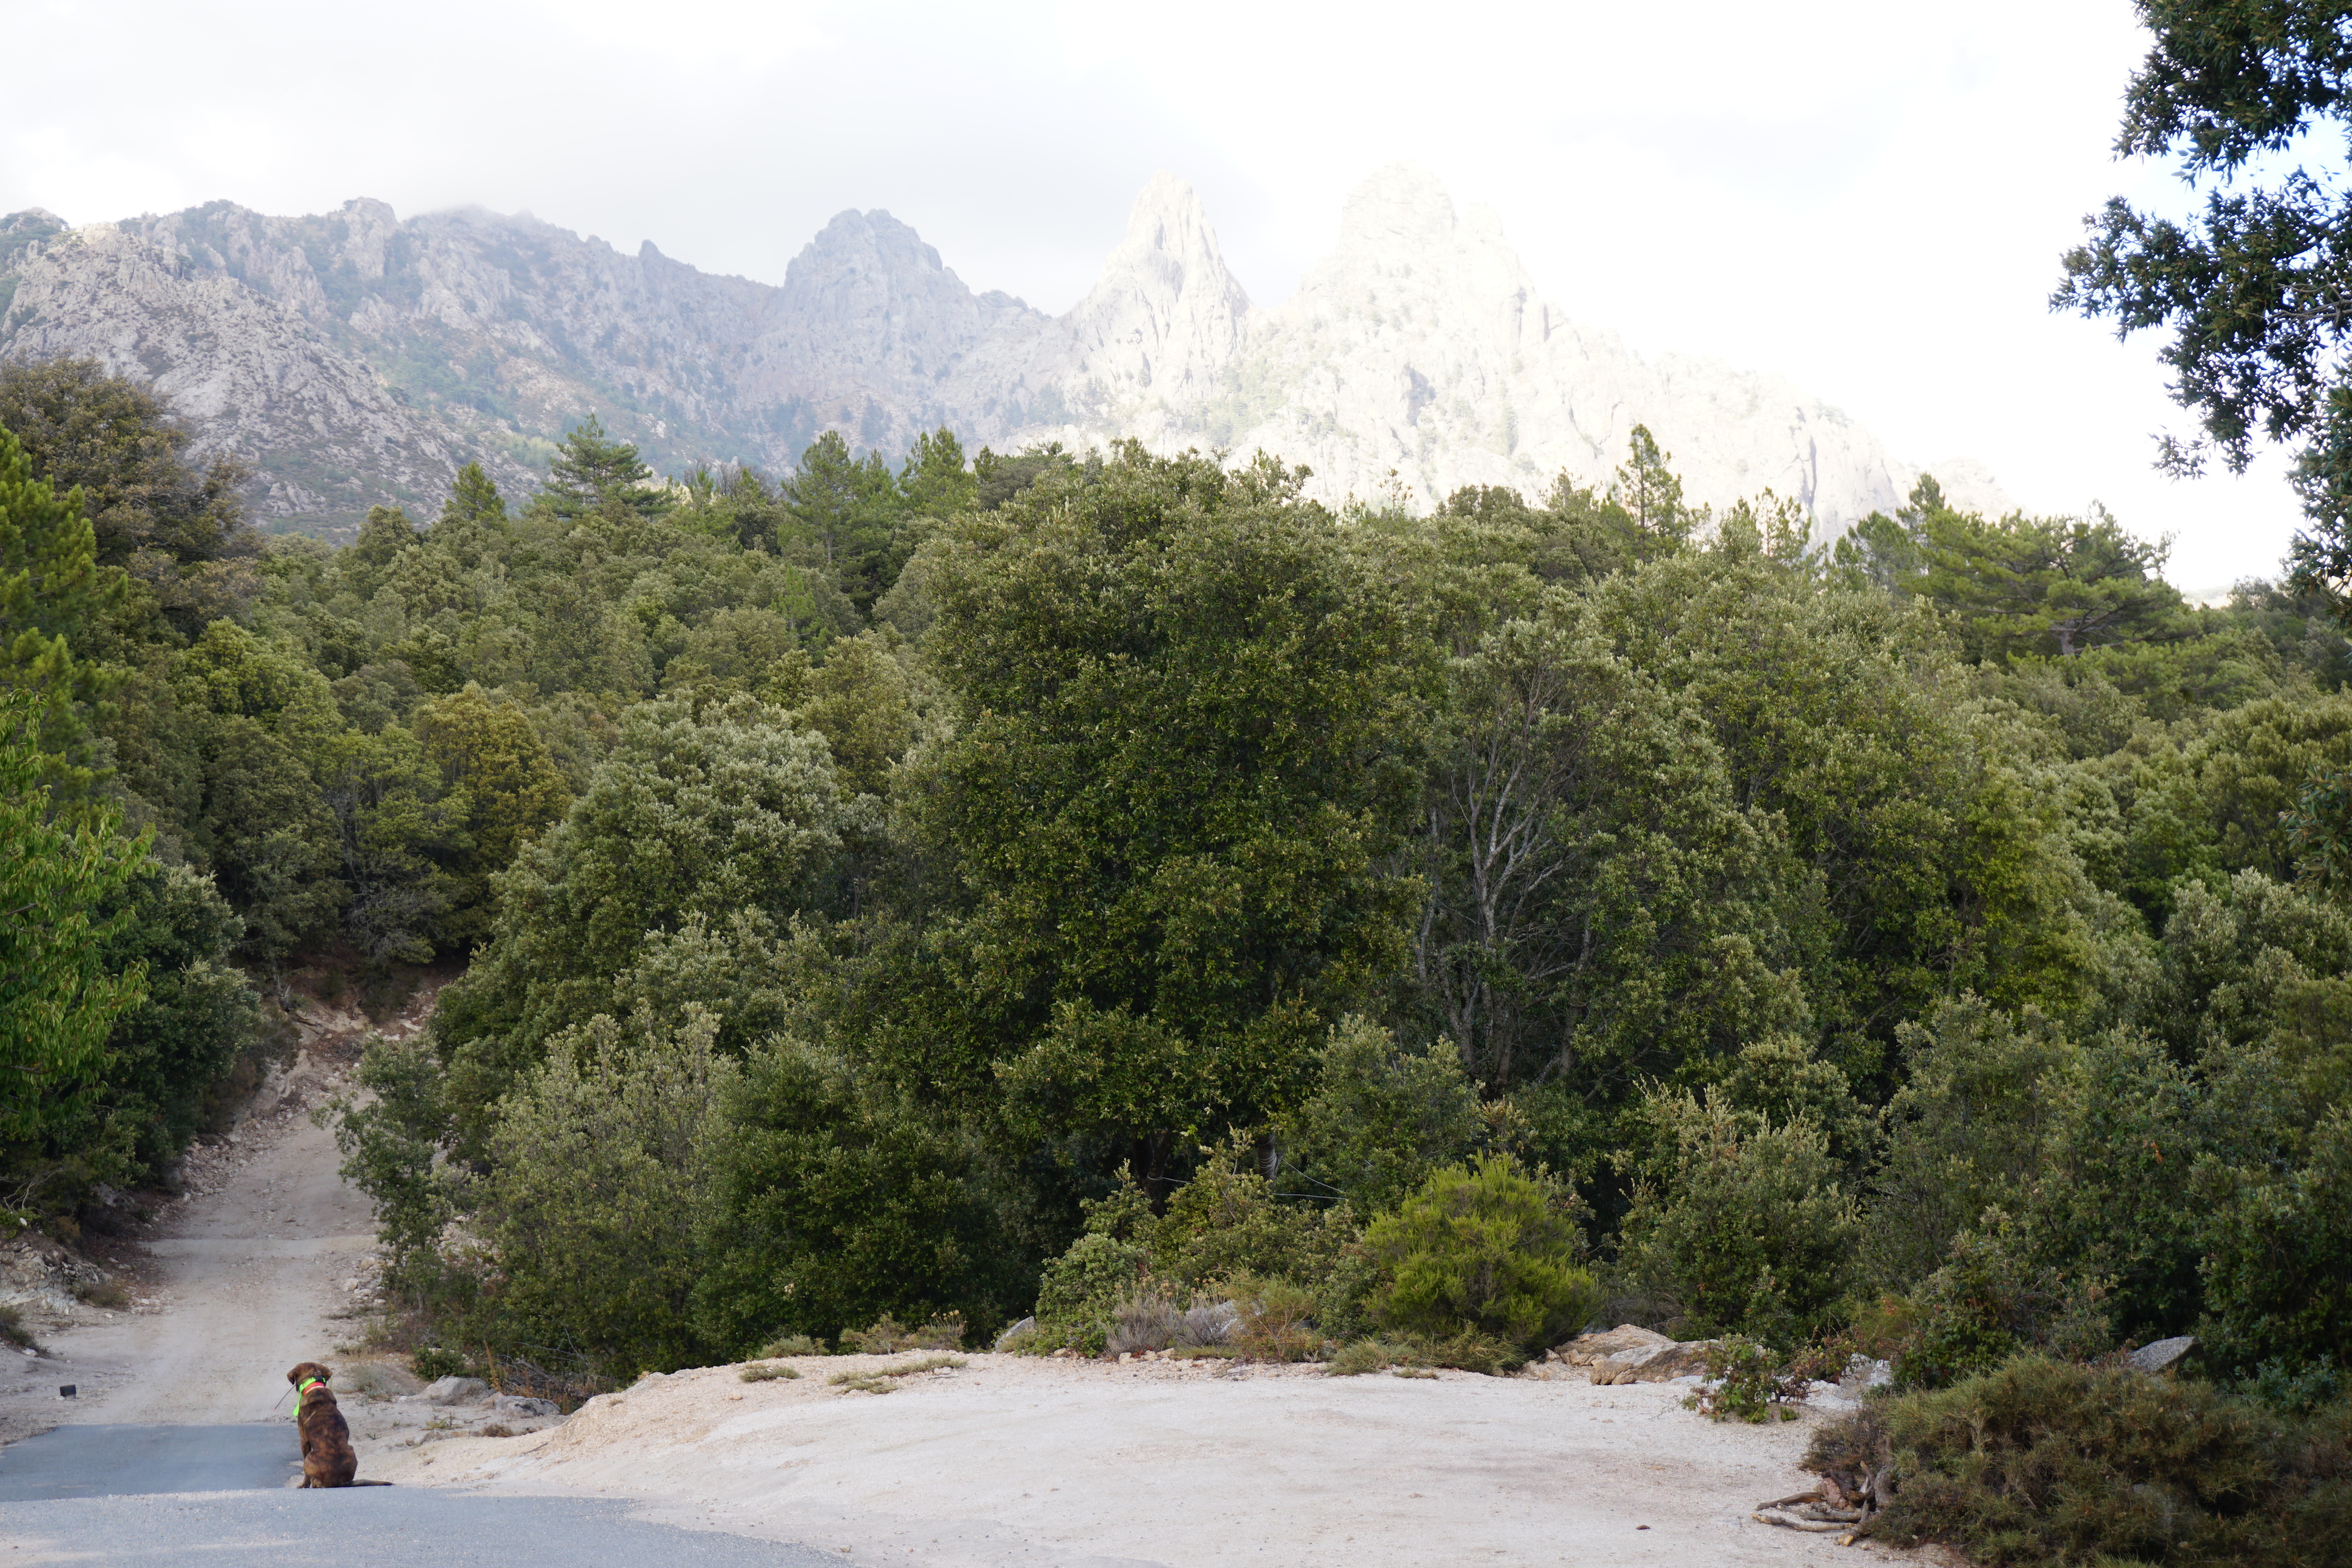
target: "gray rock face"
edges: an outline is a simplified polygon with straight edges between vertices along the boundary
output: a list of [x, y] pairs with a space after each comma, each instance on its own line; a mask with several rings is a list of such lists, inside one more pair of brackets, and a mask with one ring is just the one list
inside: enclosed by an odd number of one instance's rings
[[2182, 1335], [2158, 1341], [2130, 1352], [2126, 1357], [2127, 1364], [2137, 1370], [2151, 1373], [2159, 1372], [2171, 1367], [2197, 1347], [2195, 1336]]
[[487, 1400], [489, 1396], [489, 1388], [482, 1379], [453, 1375], [440, 1378], [426, 1385], [421, 1396], [433, 1404], [446, 1406], [472, 1403]]
[[1622, 1324], [1612, 1330], [1582, 1334], [1549, 1353], [1546, 1360], [1587, 1368], [1590, 1383], [1606, 1385], [1643, 1382], [1666, 1382], [1705, 1374], [1706, 1354], [1719, 1341], [1677, 1342], [1664, 1334], [1633, 1324]]
[[[1057, 319], [999, 292], [975, 294], [911, 228], [881, 211], [838, 214], [786, 266], [781, 286], [698, 272], [646, 244], [633, 256], [534, 219], [470, 209], [399, 219], [384, 203], [360, 199], [325, 215], [271, 217], [225, 203], [74, 231], [37, 210], [0, 219], [0, 357], [92, 356], [173, 392], [208, 451], [232, 452], [257, 465], [252, 506], [261, 517], [331, 534], [387, 501], [429, 516], [458, 464], [478, 460], [510, 491], [541, 478], [551, 442], [593, 410], [664, 470], [738, 461], [781, 472], [824, 429], [896, 458], [919, 431], [947, 423], [971, 444], [1138, 438], [1155, 448], [1262, 449], [1316, 470], [1310, 492], [1328, 500], [1376, 495], [1392, 472], [1427, 502], [1473, 482], [1541, 493], [1558, 477], [1604, 486], [1640, 422], [1671, 452], [1693, 501], [1720, 505], [1770, 486], [1832, 526], [1897, 503], [1915, 476], [1846, 417], [1774, 379], [1672, 356], [1647, 362], [1540, 300], [1489, 211], [1461, 212], [1427, 172], [1402, 164], [1369, 179], [1348, 201], [1334, 247], [1280, 307], [1255, 308], [1232, 275], [1195, 193], [1170, 174], [1152, 178], [1087, 298]], [[1978, 468], [1938, 465], [1947, 490], [1964, 505], [2001, 505]]]

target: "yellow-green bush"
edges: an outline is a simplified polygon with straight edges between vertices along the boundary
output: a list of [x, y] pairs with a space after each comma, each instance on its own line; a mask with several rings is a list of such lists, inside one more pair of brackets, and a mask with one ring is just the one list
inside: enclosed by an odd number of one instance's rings
[[1527, 1348], [1558, 1340], [1580, 1330], [1601, 1306], [1601, 1295], [1589, 1273], [1575, 1265], [1582, 1241], [1558, 1186], [1526, 1175], [1507, 1157], [1491, 1156], [1436, 1172], [1396, 1213], [1378, 1218], [1367, 1230], [1364, 1246], [1383, 1273], [1371, 1302], [1372, 1316], [1383, 1328], [1444, 1339], [1474, 1331]]

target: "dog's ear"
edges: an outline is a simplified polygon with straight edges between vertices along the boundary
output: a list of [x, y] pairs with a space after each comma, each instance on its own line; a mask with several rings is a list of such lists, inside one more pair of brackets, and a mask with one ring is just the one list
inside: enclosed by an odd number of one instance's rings
[[322, 1364], [317, 1364], [317, 1371], [316, 1375], [321, 1383], [330, 1381], [333, 1375], [332, 1369]]
[[299, 1384], [301, 1368], [299, 1365], [289, 1370], [286, 1375], [289, 1384]]

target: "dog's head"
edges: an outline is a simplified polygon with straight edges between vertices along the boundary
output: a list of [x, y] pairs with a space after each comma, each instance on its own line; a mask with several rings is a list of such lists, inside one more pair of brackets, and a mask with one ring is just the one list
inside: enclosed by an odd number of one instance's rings
[[293, 1367], [287, 1375], [288, 1380], [299, 1389], [302, 1388], [306, 1380], [314, 1380], [322, 1385], [331, 1378], [331, 1368], [315, 1362], [307, 1361]]

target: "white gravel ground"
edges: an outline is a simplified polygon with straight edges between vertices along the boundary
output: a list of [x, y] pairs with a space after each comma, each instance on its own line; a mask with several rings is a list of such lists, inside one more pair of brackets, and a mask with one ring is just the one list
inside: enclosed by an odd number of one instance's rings
[[525, 1437], [454, 1440], [368, 1458], [368, 1472], [396, 1481], [493, 1491], [639, 1498], [645, 1519], [820, 1546], [856, 1563], [992, 1568], [1002, 1565], [1200, 1565], [1721, 1564], [1891, 1562], [1909, 1555], [1753, 1523], [1753, 1506], [1811, 1484], [1796, 1466], [1815, 1417], [1766, 1427], [1714, 1424], [1679, 1407], [1680, 1387], [1474, 1376], [1329, 1378], [1308, 1367], [1230, 1370], [1213, 1363], [1115, 1365], [974, 1354], [964, 1368], [908, 1378], [887, 1396], [846, 1391], [825, 1381], [836, 1372], [906, 1363], [916, 1356], [798, 1359], [801, 1379], [743, 1384], [732, 1367], [688, 1371], [591, 1402], [560, 1427]]

